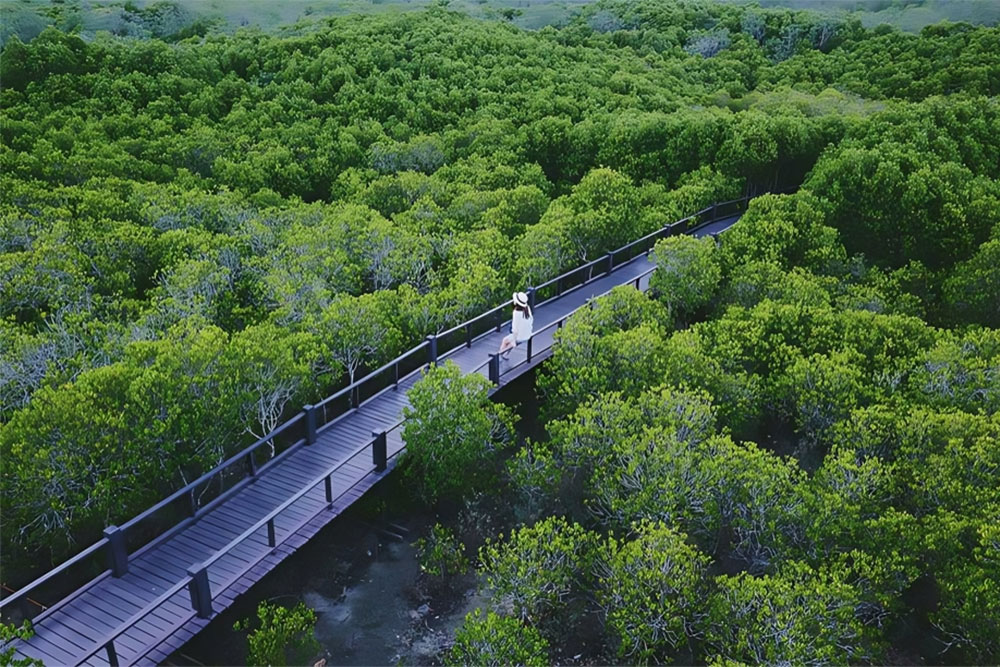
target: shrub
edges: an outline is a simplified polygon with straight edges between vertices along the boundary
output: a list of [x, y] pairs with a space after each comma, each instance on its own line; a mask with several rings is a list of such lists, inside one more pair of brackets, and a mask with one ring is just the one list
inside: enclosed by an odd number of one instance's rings
[[[301, 602], [293, 608], [288, 608], [271, 604], [265, 601], [258, 606], [257, 615], [259, 626], [248, 633], [247, 665], [276, 666], [303, 664], [315, 656], [322, 647], [313, 635], [316, 619], [316, 613]], [[234, 630], [249, 630], [252, 624], [250, 618], [234, 624]]]
[[466, 616], [462, 626], [456, 632], [455, 644], [444, 661], [448, 665], [478, 665], [482, 667], [529, 666], [542, 667], [549, 664], [548, 651], [549, 645], [537, 630], [516, 619], [490, 612], [485, 616], [477, 609]]
[[433, 576], [442, 577], [464, 573], [468, 568], [468, 560], [465, 555], [465, 546], [462, 542], [458, 541], [452, 531], [436, 522], [429, 537], [418, 539], [414, 544], [417, 551], [417, 556], [421, 571]]
[[402, 436], [407, 446], [401, 465], [405, 479], [422, 499], [430, 503], [443, 497], [460, 498], [469, 491], [486, 485], [495, 478], [493, 457], [498, 444], [508, 441], [513, 431], [513, 414], [509, 408], [491, 403], [488, 397], [489, 382], [479, 374], [464, 376], [457, 365], [450, 361], [444, 365], [432, 367], [408, 394], [411, 406], [404, 409], [406, 421]]

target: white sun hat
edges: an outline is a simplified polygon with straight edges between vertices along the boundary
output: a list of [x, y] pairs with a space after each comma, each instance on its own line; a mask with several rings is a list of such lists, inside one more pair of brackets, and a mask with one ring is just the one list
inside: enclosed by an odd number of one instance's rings
[[512, 296], [513, 303], [518, 306], [523, 307], [528, 307], [528, 295], [524, 292], [515, 292]]

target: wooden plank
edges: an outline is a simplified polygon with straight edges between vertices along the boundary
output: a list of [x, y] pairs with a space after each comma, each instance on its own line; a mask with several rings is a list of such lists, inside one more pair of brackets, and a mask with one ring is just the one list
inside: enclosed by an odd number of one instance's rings
[[326, 434], [326, 438], [317, 443], [326, 451], [347, 452], [352, 451], [366, 441], [370, 441], [372, 437], [369, 431], [352, 418], [349, 422], [345, 421], [338, 424]]
[[229, 553], [233, 558], [246, 564], [252, 563], [258, 558], [260, 553], [268, 548], [266, 543], [266, 539], [262, 537], [261, 539], [250, 539], [244, 540], [230, 549]]
[[291, 461], [271, 471], [254, 486], [255, 492], [259, 492], [260, 487], [266, 488], [271, 484], [273, 479], [279, 479], [292, 482], [299, 487], [306, 484], [318, 474], [322, 469], [316, 470], [317, 464], [315, 461], [310, 463], [302, 462], [293, 462]]
[[372, 420], [367, 420], [366, 423], [361, 423], [361, 420], [353, 420], [349, 423], [338, 424], [338, 428], [332, 435], [336, 435], [338, 445], [342, 451], [348, 452], [353, 450], [367, 442], [373, 440], [372, 429], [368, 424], [373, 424]]
[[112, 613], [112, 610], [128, 610], [126, 618], [121, 619], [120, 622], [127, 620], [135, 613], [144, 608], [149, 601], [144, 599], [140, 605], [136, 603], [137, 597], [128, 592], [123, 587], [115, 587], [102, 591], [99, 601], [102, 610], [108, 613]]
[[[303, 489], [305, 485], [300, 485], [288, 480], [280, 480], [276, 478], [272, 482], [274, 483], [268, 491], [281, 501], [275, 507], [285, 502]], [[301, 503], [303, 507], [308, 507], [312, 505], [314, 501], [318, 502], [322, 492], [322, 485], [316, 485], [320, 488], [311, 491], [294, 503], [291, 507], [295, 507]]]
[[[146, 590], [133, 581], [128, 581], [124, 578], [113, 579], [115, 585], [104, 587], [98, 592], [102, 597], [111, 595], [121, 598], [141, 599], [143, 609], [167, 589], [158, 584], [156, 592]], [[167, 617], [186, 607], [176, 601], [176, 596], [170, 598], [152, 612]], [[140, 573], [145, 577], [145, 572]], [[130, 572], [129, 576], [135, 576]]]
[[[348, 425], [344, 425], [332, 432], [326, 438], [310, 448], [318, 457], [342, 457], [348, 455], [359, 447], [372, 439], [371, 434], [359, 428]], [[315, 465], [318, 458], [312, 463]]]
[[358, 472], [368, 471], [366, 467], [359, 462], [363, 459], [367, 461], [370, 459], [370, 453], [366, 459], [364, 454], [352, 457], [348, 457], [341, 453], [329, 452], [331, 453], [319, 452], [317, 458], [322, 460], [322, 465], [318, 466], [311, 479], [315, 479], [317, 475], [339, 463], [343, 469], [354, 469]]
[[367, 410], [371, 409], [397, 420], [402, 417], [402, 404], [395, 393], [391, 395], [387, 393], [380, 396], [364, 406], [360, 411], [362, 414]]
[[209, 554], [222, 547], [238, 534], [234, 528], [227, 530], [207, 524], [191, 528], [173, 537], [171, 541], [183, 539], [189, 551], [192, 555], [200, 556], [202, 560]]
[[[123, 662], [141, 660], [140, 656], [146, 654], [152, 650], [162, 641], [161, 637], [167, 634], [172, 634], [185, 623], [185, 619], [194, 614], [193, 610], [189, 610], [186, 614], [173, 618], [168, 622], [162, 622], [148, 628], [148, 639], [143, 640], [140, 644], [127, 651], [120, 651], [119, 656]], [[119, 640], [131, 634], [131, 629], [119, 637]], [[149, 664], [142, 660], [142, 664]]]
[[392, 424], [387, 420], [376, 418], [363, 414], [358, 414], [356, 419], [349, 425], [345, 425], [346, 428], [363, 429], [361, 433], [368, 433], [367, 438], [360, 439], [356, 444], [359, 446], [367, 440], [372, 440], [371, 432], [383, 430]]
[[[364, 434], [369, 432], [369, 427], [362, 423], [364, 416], [361, 412], [354, 412], [350, 417], [339, 422], [331, 429], [336, 433], [340, 433], [342, 438], [345, 438], [347, 433], [355, 433]], [[352, 436], [346, 439], [351, 446], [355, 444], [349, 441], [355, 436]]]
[[[185, 562], [187, 563], [184, 568], [186, 572], [189, 567], [194, 566], [204, 561], [208, 557], [203, 557], [191, 559], [189, 555], [184, 555]], [[228, 565], [222, 563], [218, 561], [212, 567], [218, 566], [221, 569], [228, 572], [233, 575], [238, 573], [240, 569], [234, 568], [230, 569]], [[173, 555], [178, 553], [176, 550], [176, 544], [164, 545], [163, 548], [167, 555]]]
[[[199, 523], [194, 526], [192, 530], [192, 534], [197, 534], [207, 526], [212, 526], [218, 529], [224, 529], [227, 536], [227, 542], [234, 537], [240, 534], [254, 523], [247, 520], [239, 519], [234, 517], [224, 522], [213, 521], [213, 517], [218, 517], [220, 511], [224, 511], [231, 503], [227, 502], [214, 509], [211, 513], [206, 514], [199, 517]], [[239, 497], [233, 500], [236, 501], [241, 500]]]
[[137, 578], [134, 571], [130, 571], [125, 577], [114, 579], [113, 585], [103, 585], [89, 591], [103, 600], [107, 595], [112, 594], [128, 603], [135, 604], [140, 608], [144, 607], [156, 597], [158, 593], [145, 589], [131, 580]]
[[372, 440], [373, 438], [369, 435], [368, 439], [356, 438], [344, 439], [336, 445], [324, 445], [320, 451], [321, 458], [325, 459], [326, 465], [323, 469], [329, 469], [332, 465], [349, 458], [352, 454]]
[[[321, 504], [319, 497], [321, 490], [315, 490], [302, 497], [282, 511], [279, 516], [303, 517]], [[272, 487], [269, 491], [281, 500], [265, 513], [262, 512], [256, 515], [255, 522], [263, 518], [302, 489], [301, 487], [275, 479], [270, 480]], [[237, 511], [244, 509], [249, 510], [249, 508], [234, 507], [230, 510]]]
[[[91, 635], [86, 629], [80, 630], [70, 627], [55, 615], [51, 615], [34, 627], [35, 637], [42, 637], [51, 644], [68, 652], [77, 654], [86, 650], [93, 642]], [[67, 611], [63, 611], [64, 616]]]
[[79, 655], [79, 651], [74, 647], [69, 647], [50, 641], [47, 636], [43, 635], [38, 632], [38, 626], [35, 627], [36, 632], [28, 641], [23, 643], [31, 647], [27, 650], [37, 651], [45, 656], [51, 656], [46, 659], [44, 658], [46, 665], [57, 665], [74, 664], [74, 656]]
[[144, 554], [143, 558], [130, 562], [130, 572], [134, 572], [138, 576], [145, 582], [150, 585], [159, 587], [159, 594], [171, 588], [178, 579], [172, 579], [167, 577], [157, 566], [150, 564]]
[[[276, 517], [275, 524], [276, 530], [279, 531], [283, 526], [303, 520], [310, 514], [303, 510], [293, 509], [294, 505], [285, 510]], [[257, 532], [266, 537], [266, 527], [261, 527]], [[318, 502], [315, 509], [317, 509], [321, 506]]]
[[[230, 540], [241, 534], [255, 524], [259, 518], [272, 510], [275, 505], [261, 505], [259, 501], [251, 499], [241, 499], [242, 503], [228, 503], [216, 509], [212, 514], [217, 523], [222, 523], [233, 526], [238, 531], [231, 536]], [[252, 508], [247, 507], [247, 503], [254, 503]]]
[[310, 464], [312, 467], [308, 472], [309, 479], [314, 479], [316, 476], [340, 461], [346, 460], [349, 456], [364, 441], [359, 441], [348, 446], [318, 446], [315, 451], [313, 460]]
[[43, 627], [49, 632], [54, 632], [68, 639], [81, 648], [89, 646], [97, 639], [118, 627], [121, 623], [116, 619], [106, 620], [108, 617], [99, 618], [99, 612], [93, 609], [92, 605], [82, 603], [81, 599], [75, 599], [73, 607], [61, 609], [44, 620], [36, 629]]
[[278, 506], [279, 505], [269, 502], [265, 502], [262, 497], [262, 491], [257, 494], [239, 499], [239, 502], [230, 502], [216, 509], [218, 516], [224, 517], [228, 520], [235, 520], [241, 523], [242, 528], [241, 532], [252, 526]]
[[78, 607], [110, 628], [114, 628], [127, 620], [144, 606], [130, 601], [117, 599], [108, 601], [106, 596], [90, 596], [84, 595], [74, 601], [74, 608]]
[[186, 533], [182, 533], [171, 540], [170, 546], [180, 550], [189, 557], [195, 559], [195, 562], [202, 562], [228, 544], [230, 540], [226, 540], [220, 546], [209, 546]]
[[263, 489], [267, 489], [272, 483], [273, 476], [270, 474], [260, 479], [253, 486], [252, 491], [248, 489], [219, 506], [215, 511], [227, 511], [235, 507], [240, 508], [252, 509], [255, 518], [241, 528], [244, 530], [253, 524], [259, 516], [267, 513], [277, 507], [261, 493]]
[[[257, 544], [262, 545], [266, 544], [266, 536], [258, 531], [258, 532], [243, 540], [242, 544], [250, 545]], [[207, 527], [211, 527], [213, 525], [218, 524], [220, 527], [226, 525], [223, 517], [218, 516], [208, 517]], [[242, 531], [239, 533], [235, 533], [227, 540], [227, 544], [234, 538], [242, 533]]]
[[[336, 486], [338, 480], [348, 481], [353, 479], [357, 476], [352, 474], [342, 466], [330, 474]], [[297, 486], [290, 482], [279, 480], [283, 489], [286, 491], [285, 500], [301, 490], [302, 486]], [[308, 497], [315, 493], [317, 498], [322, 498], [323, 490], [323, 484], [319, 482], [307, 496]]]
[[59, 660], [41, 650], [39, 646], [26, 642], [17, 642], [16, 647], [15, 659], [28, 658], [42, 661], [44, 665], [53, 665], [60, 664]]
[[[95, 643], [105, 636], [121, 628], [123, 623], [128, 620], [139, 609], [132, 605], [125, 609], [113, 604], [106, 604], [100, 609], [82, 600], [78, 600], [74, 605], [74, 618], [86, 618], [97, 619], [101, 624], [100, 632], [92, 637]], [[131, 635], [122, 635], [121, 643], [135, 651], [154, 637], [146, 628], [137, 624], [130, 629]]]
[[[258, 522], [263, 514], [249, 514], [247, 510], [234, 506], [224, 508], [220, 508], [217, 517], [223, 520], [229, 520], [234, 517], [238, 517], [242, 519], [251, 519], [250, 523], [247, 524], [248, 528]], [[259, 533], [266, 535], [265, 528], [261, 527], [254, 533]]]
[[262, 555], [267, 553], [272, 548], [265, 546], [257, 546], [252, 553], [244, 551], [238, 552], [231, 550], [215, 562], [221, 566], [225, 565], [229, 570], [230, 578], [235, 576], [244, 574], [250, 569], [256, 566], [259, 562]]
[[317, 460], [321, 457], [318, 452], [313, 458], [313, 460], [308, 462], [302, 461], [292, 461], [268, 475], [268, 481], [276, 478], [281, 479], [295, 483], [300, 488], [314, 479], [327, 467], [323, 461]]
[[150, 567], [155, 567], [159, 575], [165, 579], [171, 585], [185, 576], [188, 568], [192, 563], [175, 560], [162, 552], [163, 544], [156, 549], [146, 553], [138, 562], [148, 571]]
[[234, 536], [212, 536], [209, 533], [209, 539], [213, 539], [211, 544], [202, 541], [203, 533], [210, 528], [207, 525], [203, 530], [198, 533], [184, 534], [184, 541], [174, 546], [184, 549], [184, 552], [193, 563], [199, 563], [203, 562], [219, 550], [225, 547]]
[[[140, 650], [144, 643], [152, 640], [153, 636], [144, 631], [133, 626], [129, 629], [133, 636], [128, 636], [125, 632], [115, 640], [115, 647], [119, 654], [134, 652]], [[78, 656], [91, 651], [95, 648], [97, 648], [96, 644], [105, 636], [118, 629], [118, 625], [107, 632], [94, 636], [93, 641], [87, 649], [81, 651]], [[102, 649], [97, 655], [98, 658], [107, 655]]]
[[278, 476], [273, 476], [266, 485], [262, 484], [254, 496], [245, 498], [242, 502], [229, 504], [219, 513], [223, 515], [233, 514], [245, 517], [249, 521], [243, 529], [245, 530], [264, 517], [270, 514], [296, 492], [300, 490], [300, 486], [290, 484], [281, 480]]
[[205, 559], [205, 554], [198, 552], [193, 552], [188, 548], [181, 545], [176, 538], [157, 546], [159, 547], [151, 554], [154, 558], [167, 559], [172, 563], [179, 565], [185, 572], [191, 566]]
[[410, 405], [407, 394], [401, 390], [395, 390], [382, 393], [377, 400], [385, 404], [395, 406], [399, 408], [401, 413], [402, 408]]
[[389, 406], [384, 406], [376, 404], [372, 404], [371, 409], [371, 413], [380, 420], [384, 421], [383, 429], [387, 429], [391, 427], [396, 423], [402, 419], [401, 411], [397, 411]]
[[[190, 534], [197, 535], [204, 545], [210, 543], [217, 549], [222, 547], [256, 523], [284, 501], [282, 494], [266, 486], [261, 486], [254, 497], [249, 499], [242, 499], [237, 503], [223, 505], [205, 522], [205, 526], [200, 530]], [[214, 528], [226, 531], [219, 538], [203, 537], [203, 533]]]
[[87, 617], [80, 618], [76, 613], [74, 616], [64, 615], [62, 619], [47, 618], [43, 624], [33, 627], [37, 636], [42, 636], [49, 642], [77, 655], [85, 653], [103, 633], [101, 629], [90, 627], [85, 623], [91, 619]]
[[149, 608], [149, 612], [145, 615], [140, 623], [148, 624], [149, 627], [156, 628], [178, 623], [178, 619], [182, 618], [191, 611], [192, 607], [190, 603], [189, 592], [185, 587], [155, 607]]
[[129, 658], [129, 660], [141, 660], [159, 645], [177, 632], [177, 627], [169, 627], [161, 628], [157, 634], [142, 650], [134, 651]]

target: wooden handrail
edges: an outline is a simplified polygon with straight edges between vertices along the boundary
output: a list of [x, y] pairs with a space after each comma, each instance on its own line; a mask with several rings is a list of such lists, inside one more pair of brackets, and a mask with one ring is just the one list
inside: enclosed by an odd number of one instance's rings
[[246, 456], [265, 445], [269, 445], [270, 441], [288, 430], [304, 418], [305, 413], [300, 412], [251, 445], [242, 450], [225, 461], [137, 516], [132, 518], [121, 526], [121, 530], [126, 530], [139, 523], [167, 505], [186, 495], [203, 483], [210, 480], [234, 464], [244, 462]]

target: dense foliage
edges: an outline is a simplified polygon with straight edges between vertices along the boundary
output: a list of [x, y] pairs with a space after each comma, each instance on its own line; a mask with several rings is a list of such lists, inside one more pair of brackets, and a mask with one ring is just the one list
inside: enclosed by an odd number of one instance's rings
[[[958, 663], [992, 663], [1000, 656], [1000, 553], [997, 538], [1000, 498], [1000, 332], [973, 322], [950, 327], [928, 325], [925, 313], [948, 310], [935, 296], [951, 271], [935, 272], [911, 259], [899, 269], [877, 267], [864, 255], [847, 258], [839, 230], [830, 225], [835, 197], [811, 176], [797, 195], [754, 199], [745, 218], [719, 241], [672, 240], [656, 248], [657, 272], [647, 294], [622, 286], [572, 317], [557, 335], [557, 347], [538, 382], [548, 440], [529, 444], [506, 463], [509, 483], [530, 521], [480, 552], [482, 580], [495, 611], [532, 624], [556, 647], [563, 646], [597, 617], [604, 626], [604, 646], [594, 657], [642, 661], [781, 663], [909, 662], [932, 657]], [[677, 323], [670, 315], [697, 291], [702, 308]], [[670, 287], [694, 263], [702, 280]], [[1000, 218], [989, 212], [993, 233], [1000, 229]]]
[[[622, 289], [568, 323], [540, 385], [549, 438], [514, 455], [508, 467], [525, 516], [542, 517], [484, 548], [485, 579], [519, 625], [488, 619], [470, 636], [538, 630], [549, 644], [596, 613], [606, 621], [608, 656], [649, 660], [881, 661], [905, 628], [922, 627], [955, 661], [997, 658], [997, 484], [1000, 327], [1000, 107], [1000, 30], [945, 23], [913, 35], [782, 10], [682, 2], [605, 2], [588, 7], [565, 26], [532, 33], [434, 8], [415, 14], [336, 18], [276, 37], [251, 30], [168, 41], [99, 37], [91, 42], [50, 28], [26, 45], [12, 37], [0, 57], [0, 453], [4, 568], [16, 571], [57, 560], [267, 432], [295, 411], [420, 341], [528, 286], [721, 199], [802, 185], [794, 196], [762, 195], [721, 243], [677, 239], [658, 245], [652, 295]], [[425, 441], [424, 497], [454, 496], [461, 491], [432, 468], [440, 429], [462, 427], [470, 436], [453, 453], [481, 488], [501, 442], [481, 392], [442, 367], [415, 415], [434, 412], [434, 397], [455, 399], [440, 419], [415, 419], [407, 440]], [[529, 557], [550, 562], [545, 583], [523, 578], [515, 567]], [[676, 554], [676, 568], [644, 573], [659, 552]], [[636, 580], [662, 592], [660, 600], [635, 598]]]
[[[828, 227], [831, 199], [810, 179], [797, 195], [755, 199], [745, 219], [715, 242], [682, 240], [657, 246], [657, 272], [649, 293], [622, 286], [572, 317], [557, 335], [555, 352], [538, 381], [547, 440], [529, 443], [505, 463], [510, 491], [528, 522], [480, 550], [481, 577], [494, 610], [536, 627], [554, 648], [564, 647], [600, 619], [605, 643], [591, 655], [601, 661], [785, 663], [910, 662], [933, 657], [955, 663], [992, 663], [1000, 656], [1000, 543], [997, 539], [1000, 497], [1000, 332], [976, 323], [936, 327], [914, 314], [947, 308], [933, 299], [944, 275], [910, 262], [899, 269], [880, 269], [858, 254], [848, 262], [837, 228]], [[725, 265], [721, 280], [709, 279], [708, 297], [696, 320], [672, 323], [672, 310], [693, 292], [666, 288], [691, 263]], [[803, 235], [772, 233], [783, 216]], [[797, 245], [794, 262], [782, 257]]]

